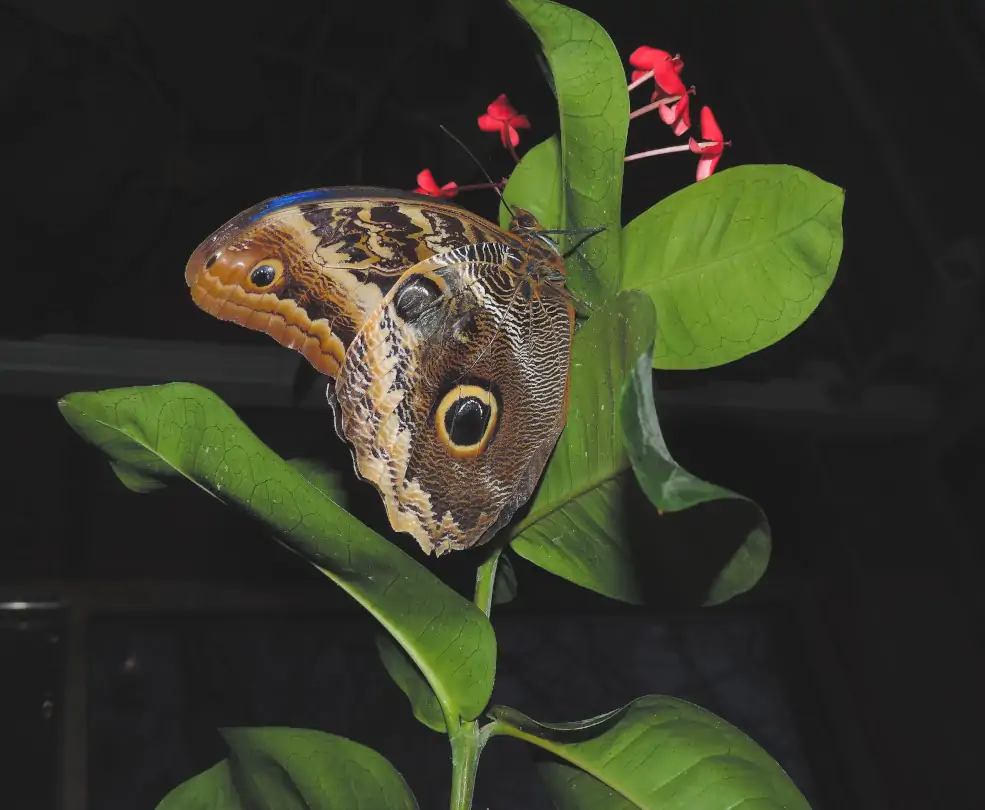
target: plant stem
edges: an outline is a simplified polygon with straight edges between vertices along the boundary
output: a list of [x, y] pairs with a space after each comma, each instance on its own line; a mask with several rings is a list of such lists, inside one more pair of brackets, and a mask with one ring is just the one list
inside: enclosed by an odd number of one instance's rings
[[452, 752], [452, 788], [450, 804], [451, 810], [471, 810], [479, 758], [485, 739], [480, 737], [477, 721], [473, 721], [461, 725], [450, 737]]
[[498, 562], [504, 546], [500, 545], [490, 553], [477, 569], [474, 597], [474, 602], [488, 618], [491, 613], [495, 580]]

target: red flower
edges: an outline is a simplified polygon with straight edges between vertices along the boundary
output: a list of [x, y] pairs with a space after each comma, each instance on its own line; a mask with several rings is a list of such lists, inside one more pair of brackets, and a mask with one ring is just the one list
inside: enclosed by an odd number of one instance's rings
[[651, 101], [656, 101], [663, 90], [663, 95], [681, 95], [685, 94], [685, 88], [679, 76], [684, 64], [679, 55], [672, 56], [666, 51], [646, 46], [640, 46], [629, 57], [630, 64], [637, 68], [631, 75], [631, 80], [634, 84], [645, 78], [651, 71], [656, 85]]
[[487, 113], [478, 118], [478, 126], [482, 131], [491, 132], [499, 132], [504, 147], [511, 147], [515, 149], [519, 142], [518, 128], [530, 128], [530, 123], [526, 116], [517, 114], [516, 110], [511, 106], [506, 95], [502, 94], [488, 106]]
[[451, 182], [439, 187], [430, 169], [424, 169], [417, 176], [418, 188], [414, 190], [418, 193], [440, 198], [450, 198], [455, 197], [458, 192], [458, 188], [457, 183]]
[[710, 108], [706, 106], [702, 108], [700, 117], [702, 138], [704, 142], [699, 143], [692, 136], [689, 140], [689, 149], [700, 156], [696, 176], [697, 181], [707, 178], [713, 173], [725, 146], [732, 142], [725, 142], [721, 131]]
[[671, 127], [675, 135], [680, 136], [684, 134], [691, 126], [689, 107], [689, 91], [685, 90], [678, 101], [672, 104], [667, 104], [663, 105], [658, 108], [658, 113], [662, 121]]

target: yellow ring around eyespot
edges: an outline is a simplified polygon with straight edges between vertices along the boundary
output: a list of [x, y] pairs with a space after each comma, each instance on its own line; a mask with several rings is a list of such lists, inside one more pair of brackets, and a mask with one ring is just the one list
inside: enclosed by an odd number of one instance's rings
[[[474, 458], [484, 451], [495, 429], [499, 415], [499, 405], [492, 391], [475, 385], [468, 384], [454, 387], [443, 397], [436, 410], [435, 419], [438, 438], [454, 458]], [[478, 399], [489, 407], [490, 415], [483, 435], [476, 443], [469, 445], [458, 445], [454, 443], [445, 426], [445, 418], [450, 408], [458, 401], [467, 398]]]
[[[276, 258], [263, 258], [254, 264], [247, 273], [244, 280], [244, 287], [251, 292], [257, 292], [261, 293], [270, 291], [276, 287], [279, 281], [283, 278], [284, 268], [282, 261]], [[274, 279], [268, 284], [261, 286], [255, 284], [252, 280], [252, 273], [259, 267], [264, 265], [272, 267], [275, 272]]]

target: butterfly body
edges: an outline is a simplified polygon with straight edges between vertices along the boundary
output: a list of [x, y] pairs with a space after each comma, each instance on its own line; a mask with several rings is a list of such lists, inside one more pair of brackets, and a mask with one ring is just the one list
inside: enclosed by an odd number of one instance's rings
[[459, 207], [421, 196], [377, 189], [341, 188], [310, 190], [265, 201], [232, 219], [199, 246], [185, 268], [194, 301], [213, 316], [266, 332], [282, 344], [300, 351], [316, 369], [335, 380], [328, 389], [340, 434], [350, 443], [357, 472], [380, 490], [393, 529], [411, 533], [426, 552], [465, 548], [487, 541], [530, 496], [565, 423], [574, 310], [564, 287], [564, 264], [531, 215], [520, 211], [507, 231]]

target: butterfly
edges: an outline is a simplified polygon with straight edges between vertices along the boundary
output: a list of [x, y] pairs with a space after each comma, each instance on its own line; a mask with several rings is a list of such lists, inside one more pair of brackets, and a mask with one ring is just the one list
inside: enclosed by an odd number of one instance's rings
[[327, 392], [338, 434], [350, 444], [356, 473], [380, 491], [392, 529], [411, 534], [426, 553], [464, 549], [488, 542], [530, 497], [565, 425], [569, 391], [569, 365], [575, 315], [562, 257], [549, 235], [529, 212], [517, 209], [506, 231], [459, 206], [422, 195], [376, 188], [340, 187], [308, 190], [268, 199], [235, 216], [201, 243], [187, 262], [185, 276], [194, 302], [210, 315], [265, 333], [303, 355], [317, 371], [331, 378]]

